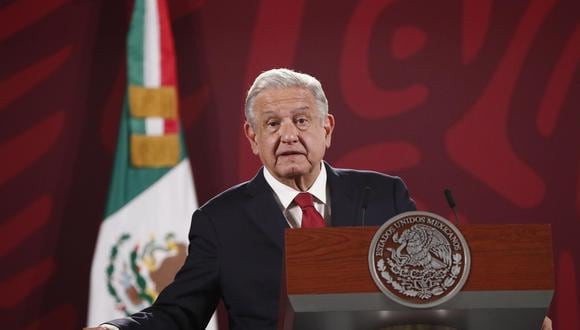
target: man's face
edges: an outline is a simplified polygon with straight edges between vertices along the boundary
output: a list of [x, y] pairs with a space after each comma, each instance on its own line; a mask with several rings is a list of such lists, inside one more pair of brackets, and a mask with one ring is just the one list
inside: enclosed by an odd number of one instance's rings
[[253, 153], [259, 156], [265, 167], [280, 181], [301, 190], [308, 189], [320, 172], [320, 164], [326, 149], [331, 145], [331, 136], [334, 126], [334, 119], [331, 114], [321, 119], [321, 113], [318, 109], [316, 100], [310, 91], [306, 89], [296, 87], [294, 88], [267, 89], [256, 95], [253, 109], [254, 117], [253, 128], [247, 121], [244, 126], [245, 133], [251, 145]]

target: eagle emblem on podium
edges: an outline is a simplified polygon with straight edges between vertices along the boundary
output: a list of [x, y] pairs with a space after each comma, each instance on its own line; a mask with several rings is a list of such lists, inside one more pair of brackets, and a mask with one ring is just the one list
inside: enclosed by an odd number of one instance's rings
[[404, 213], [392, 218], [379, 228], [374, 237], [369, 250], [369, 266], [373, 279], [381, 291], [388, 297], [405, 306], [419, 308], [428, 308], [436, 306], [450, 299], [461, 290], [469, 274], [470, 262], [470, 256], [467, 244], [460, 231], [450, 222], [442, 217], [432, 213], [420, 211]]

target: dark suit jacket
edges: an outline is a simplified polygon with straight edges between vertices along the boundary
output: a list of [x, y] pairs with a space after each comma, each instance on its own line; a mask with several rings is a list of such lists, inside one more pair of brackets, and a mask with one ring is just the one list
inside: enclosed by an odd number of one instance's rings
[[[189, 237], [190, 243], [188, 257], [175, 279], [160, 295], [153, 306], [133, 315], [129, 318], [107, 322], [123, 329], [204, 329], [220, 297], [226, 306], [231, 330], [244, 329], [275, 329], [277, 325], [281, 272], [282, 268], [284, 232], [288, 225], [261, 170], [252, 180], [229, 189], [212, 199], [193, 214]], [[402, 181], [398, 178], [373, 172], [335, 169], [326, 164], [327, 171], [327, 183], [330, 193], [332, 226], [360, 226], [362, 196], [366, 186], [371, 187], [365, 219], [365, 225], [380, 225], [393, 216], [406, 211], [415, 210], [415, 205]]]

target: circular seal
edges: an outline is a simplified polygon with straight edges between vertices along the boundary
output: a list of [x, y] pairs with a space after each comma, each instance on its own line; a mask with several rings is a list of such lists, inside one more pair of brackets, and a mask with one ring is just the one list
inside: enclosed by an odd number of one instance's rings
[[460, 291], [468, 277], [470, 268], [470, 254], [468, 246], [462, 234], [452, 223], [440, 216], [429, 212], [419, 211], [413, 211], [400, 214], [390, 219], [378, 229], [374, 236], [369, 249], [369, 266], [371, 275], [375, 283], [384, 294], [396, 302], [405, 306], [416, 308], [430, 308], [448, 301]]

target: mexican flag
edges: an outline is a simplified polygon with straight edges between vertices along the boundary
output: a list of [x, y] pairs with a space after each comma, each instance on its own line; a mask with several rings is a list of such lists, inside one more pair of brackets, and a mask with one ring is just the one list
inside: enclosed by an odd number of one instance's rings
[[[162, 289], [169, 284], [186, 257], [188, 237], [191, 216], [197, 205], [192, 175], [179, 121], [175, 57], [167, 4], [164, 0], [135, 0], [127, 46], [128, 66], [127, 79], [128, 85], [120, 122], [119, 133], [112, 177], [104, 219], [101, 225], [92, 265], [88, 319], [88, 326], [95, 326], [109, 320], [127, 316], [148, 306], [155, 300]], [[207, 329], [217, 329], [214, 317]]]

